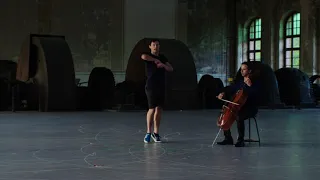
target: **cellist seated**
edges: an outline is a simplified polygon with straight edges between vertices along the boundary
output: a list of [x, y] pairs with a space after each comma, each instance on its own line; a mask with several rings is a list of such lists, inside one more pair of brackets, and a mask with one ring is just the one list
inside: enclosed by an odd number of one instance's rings
[[[229, 88], [231, 94], [235, 94], [238, 90], [242, 88], [246, 91], [248, 96], [246, 102], [242, 107], [238, 113], [237, 123], [238, 135], [237, 144], [236, 142], [235, 147], [241, 147], [245, 146], [244, 139], [245, 131], [245, 127], [244, 120], [251, 118], [249, 117], [254, 117], [258, 112], [258, 98], [257, 93], [259, 90], [259, 82], [254, 82], [254, 83], [249, 79], [249, 75], [251, 75], [252, 71], [252, 69], [250, 68], [248, 63], [244, 62], [241, 66], [241, 75], [242, 75], [244, 79], [235, 84], [230, 87]], [[222, 145], [232, 145], [234, 144], [230, 129], [225, 131], [224, 132], [225, 139], [222, 141], [217, 143], [217, 144]], [[218, 95], [219, 100], [223, 98], [225, 94], [225, 92], [223, 92]]]

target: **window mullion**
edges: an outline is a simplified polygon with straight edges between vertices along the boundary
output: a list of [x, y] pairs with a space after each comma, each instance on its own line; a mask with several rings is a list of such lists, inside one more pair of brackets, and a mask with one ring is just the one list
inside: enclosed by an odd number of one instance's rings
[[[293, 42], [294, 38], [294, 34], [292, 32], [292, 36], [293, 35], [291, 40], [292, 42], [292, 47], [291, 45], [292, 50], [291, 53], [292, 51], [291, 60], [291, 66], [293, 69], [294, 63], [294, 58], [293, 53], [294, 55], [294, 48], [293, 50], [294, 46], [294, 43]], [[294, 28], [294, 24], [291, 26], [293, 27], [292, 30], [294, 30], [295, 26]]]

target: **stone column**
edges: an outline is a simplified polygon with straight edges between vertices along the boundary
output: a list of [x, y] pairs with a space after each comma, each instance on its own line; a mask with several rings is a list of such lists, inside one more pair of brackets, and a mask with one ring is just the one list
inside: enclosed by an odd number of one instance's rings
[[111, 39], [110, 51], [111, 67], [113, 71], [125, 71], [126, 69], [125, 65], [124, 64], [124, 0], [113, 0], [109, 3], [111, 8], [108, 8], [109, 11], [110, 9], [111, 25], [110, 27], [112, 36], [110, 37]]
[[237, 25], [236, 16], [237, 4], [236, 0], [228, 0], [226, 4], [227, 6], [227, 53], [227, 64], [228, 68], [227, 77], [228, 78], [235, 76], [237, 71]]
[[281, 10], [283, 6], [282, 5], [282, 1], [277, 0], [273, 0], [273, 5], [270, 13], [272, 13], [271, 20], [271, 30], [272, 36], [269, 38], [273, 39], [270, 41], [272, 42], [271, 47], [272, 66], [274, 71], [279, 69], [282, 68], [280, 61], [283, 61], [283, 58], [279, 58], [281, 57], [279, 56], [283, 54], [281, 50], [283, 45], [282, 41], [283, 40], [279, 38], [283, 36], [279, 30], [282, 28], [282, 19], [283, 13]]
[[262, 29], [261, 45], [262, 55], [262, 59], [263, 63], [267, 64], [273, 68], [274, 68], [274, 61], [272, 53], [273, 53], [273, 38], [274, 34], [273, 29], [274, 31], [272, 24], [274, 15], [272, 10], [274, 6], [274, 1], [262, 1], [261, 4], [261, 11], [262, 17], [261, 15]]
[[52, 0], [38, 0], [38, 33], [43, 34], [50, 34], [52, 29]]
[[176, 12], [176, 39], [180, 40], [181, 41], [186, 44], [187, 44], [187, 40], [188, 16], [188, 1], [186, 0], [178, 0], [178, 2]]
[[[315, 57], [316, 63], [314, 64], [315, 66], [315, 70], [316, 74], [320, 74], [320, 58], [319, 60], [320, 54], [320, 18], [316, 18], [316, 35], [315, 33], [316, 39], [315, 37], [316, 41], [316, 53], [313, 53], [317, 56]], [[320, 17], [320, 0], [318, 5], [318, 7], [316, 9], [316, 17]]]
[[300, 21], [301, 19], [301, 47], [300, 64], [301, 62], [300, 68], [302, 71], [309, 75], [309, 76], [313, 74], [315, 58], [314, 51], [315, 53], [315, 43], [314, 39], [315, 35], [315, 17], [314, 19], [315, 14], [315, 10], [313, 7], [315, 6], [312, 2], [311, 0], [300, 0], [301, 10]]

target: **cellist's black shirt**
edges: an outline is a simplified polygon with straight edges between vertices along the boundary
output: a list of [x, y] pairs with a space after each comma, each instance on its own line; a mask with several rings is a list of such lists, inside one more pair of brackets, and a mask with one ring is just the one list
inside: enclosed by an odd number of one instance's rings
[[236, 93], [236, 92], [242, 88], [244, 89], [244, 91], [248, 93], [248, 97], [246, 102], [243, 106], [243, 108], [257, 109], [257, 108], [259, 105], [259, 98], [258, 94], [260, 86], [260, 82], [259, 81], [255, 81], [250, 87], [242, 80], [241, 80], [234, 84], [229, 87], [230, 92], [232, 95]]

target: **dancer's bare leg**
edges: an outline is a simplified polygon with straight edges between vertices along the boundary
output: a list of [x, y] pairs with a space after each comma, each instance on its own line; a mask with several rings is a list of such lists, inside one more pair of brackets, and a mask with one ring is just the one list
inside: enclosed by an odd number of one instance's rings
[[160, 122], [161, 121], [162, 109], [161, 107], [156, 107], [155, 109], [154, 116], [154, 120], [153, 118], [154, 122], [154, 130], [153, 132], [157, 134], [159, 134]]
[[154, 118], [155, 113], [155, 109], [149, 109], [147, 113], [147, 118], [146, 116], [147, 120], [147, 133], [151, 133], [151, 130]]

